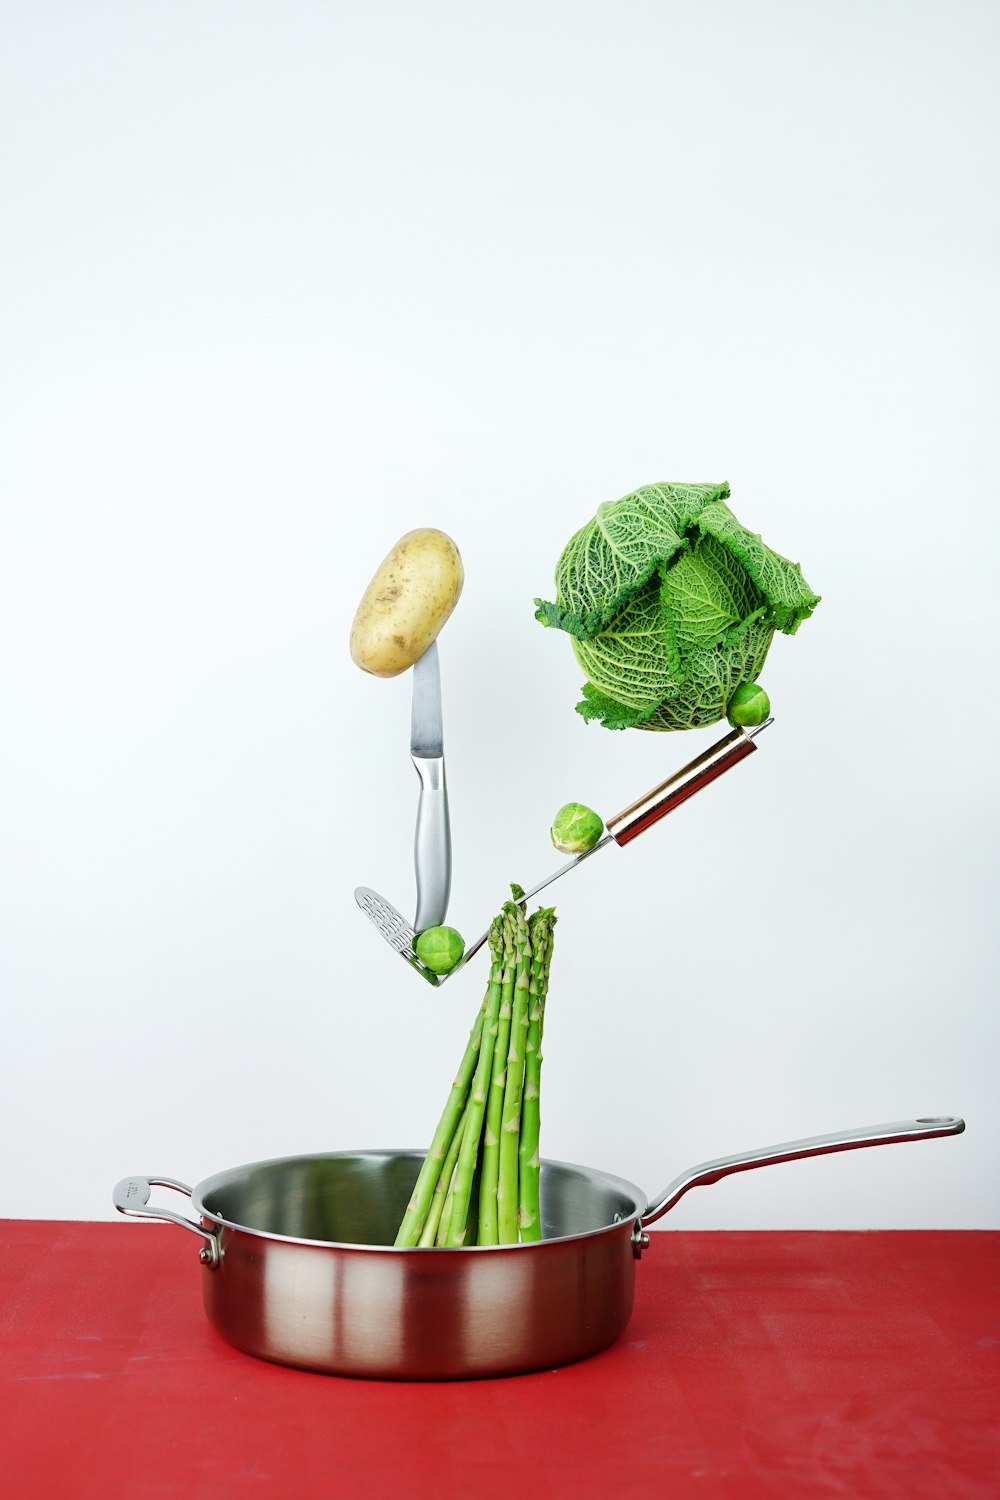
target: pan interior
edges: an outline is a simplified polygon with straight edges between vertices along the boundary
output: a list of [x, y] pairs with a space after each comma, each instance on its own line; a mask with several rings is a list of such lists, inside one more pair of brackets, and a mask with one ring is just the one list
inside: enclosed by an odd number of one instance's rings
[[[196, 1200], [205, 1213], [228, 1224], [271, 1235], [324, 1242], [384, 1246], [392, 1244], [423, 1159], [419, 1152], [361, 1152], [293, 1157], [258, 1163], [221, 1172], [196, 1188]], [[634, 1186], [618, 1178], [572, 1165], [542, 1161], [540, 1191], [544, 1240], [591, 1232], [632, 1217], [645, 1207], [645, 1200]]]

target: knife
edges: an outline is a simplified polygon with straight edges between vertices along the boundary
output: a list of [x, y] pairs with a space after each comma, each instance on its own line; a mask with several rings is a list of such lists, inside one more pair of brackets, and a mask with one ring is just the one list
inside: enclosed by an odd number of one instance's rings
[[445, 920], [451, 888], [451, 836], [445, 772], [439, 654], [435, 641], [413, 666], [410, 754], [420, 781], [420, 788], [414, 844], [414, 859], [417, 897], [414, 929], [417, 934], [430, 927], [441, 925]]

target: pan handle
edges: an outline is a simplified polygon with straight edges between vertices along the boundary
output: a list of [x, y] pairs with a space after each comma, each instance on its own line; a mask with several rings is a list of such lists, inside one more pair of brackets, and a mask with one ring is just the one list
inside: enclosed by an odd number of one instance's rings
[[920, 1118], [858, 1128], [752, 1150], [702, 1163], [680, 1174], [650, 1205], [640, 1219], [644, 1229], [666, 1214], [690, 1188], [712, 1184], [731, 1174], [782, 1162], [865, 1147], [920, 1140], [960, 1134], [965, 1128], [965, 1121], [959, 1117], [942, 1116]]
[[203, 1265], [214, 1270], [220, 1264], [221, 1256], [217, 1230], [208, 1230], [196, 1221], [167, 1209], [151, 1209], [146, 1207], [153, 1186], [168, 1187], [191, 1198], [193, 1189], [179, 1181], [165, 1177], [132, 1176], [121, 1180], [114, 1188], [112, 1197], [115, 1208], [122, 1214], [139, 1218], [156, 1219], [175, 1223], [199, 1235], [205, 1242], [199, 1257]]

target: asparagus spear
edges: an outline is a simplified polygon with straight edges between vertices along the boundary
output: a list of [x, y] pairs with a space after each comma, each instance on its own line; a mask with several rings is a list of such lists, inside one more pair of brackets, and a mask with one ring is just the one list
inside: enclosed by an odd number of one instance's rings
[[501, 920], [497, 917], [492, 925], [489, 939], [492, 958], [492, 965], [478, 1060], [469, 1098], [468, 1117], [455, 1169], [454, 1193], [446, 1242], [451, 1247], [460, 1247], [466, 1242], [471, 1195], [486, 1107], [487, 1092], [490, 1084], [501, 1000], [503, 965], [503, 941]]
[[488, 987], [447, 1102], [434, 1135], [430, 1149], [423, 1163], [394, 1243], [397, 1247], [417, 1245], [436, 1182], [459, 1121], [481, 1050], [483, 1030], [491, 988]]
[[467, 1100], [464, 1109], [445, 1158], [431, 1201], [418, 1243], [422, 1247], [434, 1246], [438, 1229], [452, 1180], [468, 1117], [469, 1105]]
[[503, 951], [503, 966], [501, 1004], [498, 1016], [498, 1030], [493, 1056], [490, 1087], [484, 1135], [482, 1175], [479, 1202], [479, 1221], [478, 1244], [495, 1246], [498, 1242], [497, 1195], [499, 1170], [501, 1126], [515, 982], [517, 954], [514, 939], [514, 924], [506, 907], [502, 915]]
[[435, 1246], [443, 1248], [447, 1246], [447, 1235], [450, 1222], [454, 1193], [454, 1179], [452, 1179], [437, 1228], [435, 1239]]
[[531, 948], [527, 924], [521, 908], [514, 907], [514, 938], [517, 951], [517, 973], [512, 1013], [501, 1127], [497, 1198], [498, 1206], [498, 1239], [500, 1244], [518, 1243], [518, 1148], [528, 1015], [531, 963]]
[[[436, 1247], [447, 1247], [449, 1243], [448, 1236], [454, 1199], [455, 1181], [453, 1177], [447, 1197], [437, 1231], [435, 1242]], [[468, 1213], [464, 1229], [468, 1230]], [[474, 1237], [467, 1242], [475, 1243]]]
[[519, 1152], [519, 1209], [518, 1220], [522, 1242], [541, 1240], [539, 1193], [540, 1080], [545, 1003], [553, 941], [554, 909], [538, 909], [529, 922], [532, 951], [532, 968], [529, 993], [531, 997], [525, 1056], [525, 1077], [521, 1119]]

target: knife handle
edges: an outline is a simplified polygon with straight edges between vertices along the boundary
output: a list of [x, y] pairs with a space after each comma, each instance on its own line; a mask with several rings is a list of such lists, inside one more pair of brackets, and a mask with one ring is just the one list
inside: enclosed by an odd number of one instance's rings
[[417, 900], [414, 930], [418, 934], [430, 927], [441, 925], [445, 920], [451, 889], [451, 837], [444, 757], [428, 758], [414, 756], [413, 762], [420, 780], [420, 788], [414, 844], [414, 858]]

